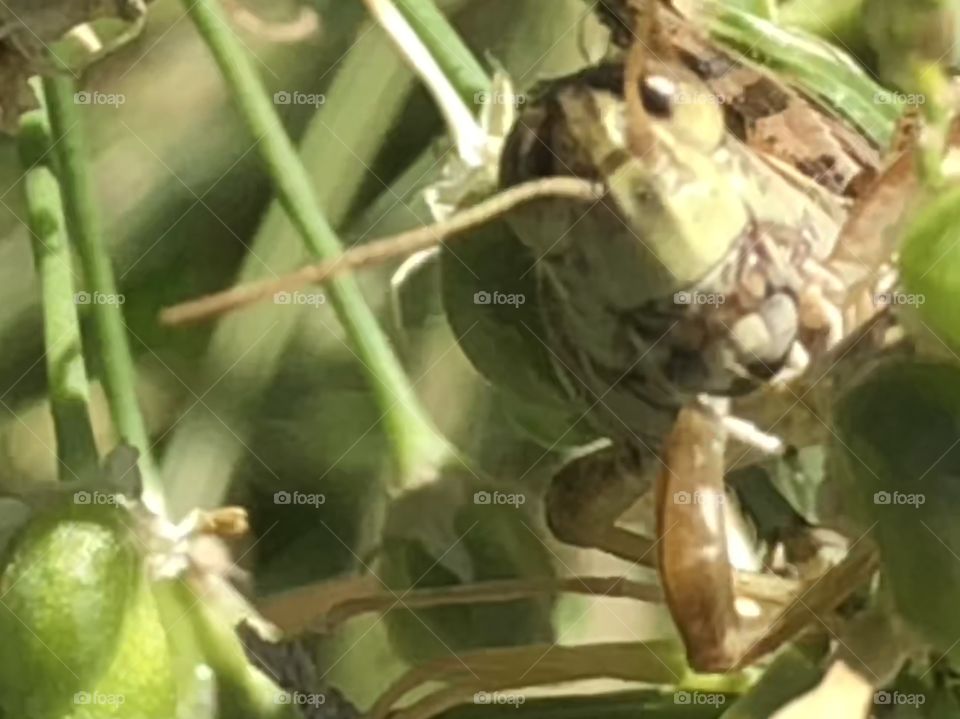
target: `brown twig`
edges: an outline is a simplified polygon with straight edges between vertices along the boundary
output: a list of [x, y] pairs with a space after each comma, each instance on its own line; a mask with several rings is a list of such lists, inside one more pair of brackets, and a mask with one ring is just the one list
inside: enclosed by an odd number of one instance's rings
[[595, 202], [603, 196], [603, 188], [595, 183], [572, 177], [554, 177], [525, 183], [509, 189], [484, 202], [463, 211], [448, 220], [370, 242], [345, 252], [339, 258], [306, 266], [286, 275], [271, 279], [244, 284], [164, 309], [160, 314], [161, 325], [175, 326], [214, 318], [284, 292], [289, 292], [309, 284], [324, 282], [346, 272], [380, 264], [390, 259], [409, 255], [449, 241], [498, 217], [525, 203], [549, 197]]

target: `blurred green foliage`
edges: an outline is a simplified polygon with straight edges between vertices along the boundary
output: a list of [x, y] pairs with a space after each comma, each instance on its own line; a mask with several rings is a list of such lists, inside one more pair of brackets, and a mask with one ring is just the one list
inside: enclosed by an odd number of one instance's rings
[[[343, 574], [374, 571], [395, 591], [497, 579], [608, 570], [611, 565], [566, 554], [544, 535], [538, 497], [565, 450], [597, 438], [566, 401], [542, 339], [533, 274], [515, 281], [533, 261], [501, 224], [484, 230], [427, 265], [401, 297], [419, 293], [398, 327], [389, 313], [388, 267], [360, 278], [367, 298], [390, 328], [419, 395], [463, 464], [397, 500], [386, 493], [387, 436], [363, 372], [328, 307], [264, 306], [211, 326], [169, 330], [156, 324], [157, 308], [229, 285], [245, 272], [278, 273], [302, 262], [303, 253], [272, 200], [269, 186], [205, 50], [174, 0], [156, 0], [145, 35], [86, 74], [84, 87], [122, 93], [124, 103], [83, 108], [95, 155], [93, 166], [141, 381], [141, 398], [158, 454], [175, 453], [176, 483], [208, 499], [234, 501], [250, 508], [254, 540], [238, 554], [256, 592], [266, 594]], [[228, 4], [237, 31], [256, 58], [271, 92], [327, 93], [345, 66], [351, 67], [350, 104], [279, 106], [290, 135], [303, 141], [304, 159], [340, 235], [353, 243], [429, 221], [418, 191], [438, 177], [449, 148], [437, 110], [378, 30], [365, 25], [362, 3], [313, 0], [319, 31], [296, 41], [277, 43], [243, 13], [252, 9], [268, 23], [285, 23], [304, 9], [292, 2]], [[898, 608], [936, 649], [953, 650], [956, 551], [954, 446], [960, 433], [960, 379], [952, 364], [904, 362], [887, 366], [847, 394], [837, 411], [836, 472], [845, 483], [851, 515], [876, 526], [889, 586]], [[66, 680], [57, 697], [83, 685], [161, 699], [143, 714], [169, 712], [164, 646], [144, 646], [159, 636], [157, 607], [123, 561], [116, 577], [83, 578], [65, 587], [70, 572], [20, 573], [30, 554], [52, 541], [70, 543], [70, 521], [33, 529], [0, 580], [12, 611], [58, 614], [48, 641], [90, 674]], [[358, 704], [367, 704], [409, 664], [471, 648], [563, 639], [569, 631], [666, 634], [662, 618], [587, 609], [567, 623], [556, 621], [555, 602], [544, 600], [390, 613], [384, 622], [359, 620], [316, 647], [319, 664]], [[7, 414], [0, 430], [0, 483], [12, 487], [54, 478], [36, 281], [32, 274], [14, 143], [5, 139], [0, 146], [0, 400]], [[792, 45], [751, 12], [777, 19], [771, 2], [730, 2], [709, 30], [795, 80], [879, 143], [888, 141], [902, 108], [879, 100], [871, 69], [900, 84], [893, 70], [912, 47], [910, 34], [892, 33], [903, 7], [870, 1], [865, 32], [867, 70], [838, 58], [834, 47], [806, 37]], [[477, 56], [495, 58], [524, 88], [598, 58], [604, 42], [580, 0], [510, 0], [440, 2]], [[918, 315], [954, 350], [959, 338], [953, 311], [960, 268], [956, 190], [948, 187], [909, 226], [902, 264], [906, 288], [927, 298]], [[532, 701], [520, 709], [468, 707], [449, 716], [624, 716], [717, 717], [718, 707], [681, 705], [667, 694], [647, 692], [596, 698]], [[29, 675], [57, 670], [9, 618], [0, 629], [0, 665], [20, 664], [21, 673], [0, 677], [7, 714], [40, 718], [59, 708], [33, 706]], [[804, 516], [812, 518], [815, 491], [794, 476], [777, 482]], [[90, 595], [85, 615], [125, 616], [125, 621], [63, 627], [71, 609]], [[95, 428], [102, 449], [115, 445], [101, 397], [94, 393]], [[518, 494], [528, 499], [521, 508], [478, 503], [475, 492]], [[770, 696], [752, 696], [728, 716], [760, 716], [770, 708]], [[481, 309], [476, 292], [523, 296], [523, 304]], [[323, 493], [317, 505], [278, 503], [277, 491]], [[878, 501], [876, 492], [931, 497], [919, 507]], [[96, 574], [97, 551], [125, 553], [108, 538], [80, 569]], [[829, 39], [833, 32], [802, 22], [794, 2], [782, 14]], [[52, 611], [42, 600], [53, 596], [71, 604]], [[88, 352], [88, 368], [98, 378], [99, 358]], [[153, 690], [130, 684], [149, 674]], [[159, 662], [140, 672], [145, 655]]]

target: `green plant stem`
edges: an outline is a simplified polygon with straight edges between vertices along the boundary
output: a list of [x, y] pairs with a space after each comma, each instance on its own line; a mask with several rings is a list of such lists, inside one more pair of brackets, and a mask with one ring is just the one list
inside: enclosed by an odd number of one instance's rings
[[[89, 155], [86, 148], [83, 127], [74, 101], [75, 85], [71, 75], [58, 75], [42, 80], [53, 133], [57, 140], [53, 151], [56, 156], [68, 227], [84, 272], [87, 290], [94, 296], [120, 298], [103, 234], [100, 214], [94, 199], [87, 167]], [[114, 424], [121, 438], [140, 452], [139, 465], [144, 484], [143, 499], [152, 510], [163, 514], [165, 503], [159, 473], [152, 456], [149, 438], [137, 398], [135, 369], [131, 353], [121, 304], [117, 302], [93, 302], [91, 307], [96, 339], [96, 350], [102, 370], [101, 378]]]
[[46, 371], [57, 446], [60, 480], [81, 479], [99, 463], [88, 411], [89, 391], [74, 291], [73, 272], [59, 183], [50, 168], [43, 163], [51, 148], [50, 131], [45, 111], [41, 109], [26, 114], [22, 117], [19, 150], [25, 172], [24, 187], [33, 252], [41, 289]]
[[476, 94], [490, 87], [490, 80], [482, 66], [441, 11], [436, 6], [433, 0], [395, 0], [397, 8], [410, 24], [420, 39], [427, 47], [463, 100], [469, 105], [475, 104]]
[[[280, 200], [311, 254], [322, 259], [334, 258], [342, 252], [341, 244], [315, 200], [315, 194], [309, 177], [246, 53], [226, 24], [218, 7], [210, 0], [184, 0], [184, 4], [212, 53], [252, 134], [259, 139], [258, 148], [273, 180]], [[405, 485], [426, 470], [433, 472], [434, 453], [440, 442], [376, 319], [366, 304], [357, 284], [351, 277], [333, 279], [327, 285], [332, 305], [370, 379], [374, 393], [387, 425], [401, 485]]]
[[[291, 307], [266, 304], [218, 321], [204, 357], [204, 373], [213, 378], [224, 378], [205, 399], [204, 411], [194, 410], [176, 426], [164, 457], [164, 478], [175, 517], [194, 507], [218, 507], [240, 461], [249, 455], [246, 443], [256, 429], [259, 404], [289, 352], [296, 347], [295, 339], [303, 334], [306, 312], [291, 311]], [[375, 28], [361, 34], [340, 65], [326, 93], [326, 103], [314, 114], [298, 148], [307, 165], [318, 202], [325, 208], [329, 221], [337, 227], [345, 223], [384, 144], [409, 98], [415, 81], [409, 70], [395, 61], [395, 54], [381, 30]], [[308, 252], [280, 202], [275, 199], [267, 210], [238, 273], [237, 282], [251, 281], [293, 270], [309, 260]], [[325, 331], [324, 345], [337, 345], [341, 338]], [[368, 96], [377, 97], [377, 113], [369, 113]], [[321, 323], [325, 325], [330, 312], [324, 309]], [[372, 276], [371, 285], [379, 288], [379, 277]], [[356, 93], [357, 87], [365, 88], [366, 94]], [[192, 480], [199, 475], [205, 480], [201, 483]], [[264, 338], [251, 345], [251, 338]]]
[[[155, 583], [153, 590], [164, 628], [175, 654], [179, 651], [181, 663], [187, 657], [188, 667], [195, 669], [197, 664], [202, 663], [209, 667], [215, 675], [216, 704], [215, 715], [243, 719], [298, 719], [302, 716], [298, 707], [291, 702], [282, 700], [288, 693], [277, 686], [265, 675], [250, 664], [234, 628], [213, 603], [181, 579]], [[184, 680], [196, 680], [195, 670], [192, 676], [185, 676]]]

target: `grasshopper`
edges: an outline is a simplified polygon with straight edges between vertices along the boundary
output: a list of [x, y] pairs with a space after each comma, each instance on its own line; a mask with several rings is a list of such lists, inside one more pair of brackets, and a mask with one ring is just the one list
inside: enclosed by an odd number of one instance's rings
[[[844, 211], [842, 202], [831, 193], [811, 192], [805, 180], [758, 156], [729, 133], [717, 94], [676, 57], [675, 47], [660, 35], [655, 4], [648, 5], [624, 64], [600, 65], [556, 84], [521, 116], [507, 142], [500, 176], [504, 187], [542, 176], [573, 174], [602, 182], [607, 191], [600, 201], [537, 200], [516, 212], [511, 222], [534, 256], [555, 367], [600, 433], [612, 439], [611, 446], [569, 464], [559, 473], [546, 497], [548, 523], [556, 537], [576, 545], [601, 549], [629, 560], [659, 567], [669, 602], [685, 639], [693, 668], [719, 672], [742, 665], [771, 648], [764, 629], [742, 629], [734, 604], [736, 591], [725, 553], [722, 467], [742, 460], [742, 446], [724, 457], [727, 434], [768, 453], [816, 443], [812, 436], [826, 431], [819, 420], [782, 421], [784, 411], [763, 421], [795, 433], [784, 442], [739, 421], [760, 411], [755, 397], [777, 389], [804, 410], [800, 395], [787, 388], [824, 361], [843, 339], [878, 312], [874, 304], [851, 316], [851, 286], [890, 281], [877, 267], [832, 267]], [[617, 527], [617, 519], [657, 483], [658, 541], [642, 537]], [[707, 506], [689, 507], [691, 497]]]
[[[872, 352], [874, 320], [882, 315], [873, 299], [878, 284], [889, 283], [890, 252], [880, 252], [878, 262], [859, 262], [843, 253], [841, 228], [859, 184], [875, 172], [879, 161], [855, 137], [845, 136], [841, 161], [819, 171], [794, 154], [745, 145], [752, 121], [733, 123], [722, 102], [734, 79], [697, 66], [696, 37], [676, 35], [683, 22], [655, 3], [629, 2], [625, 56], [555, 81], [513, 122], [499, 162], [499, 185], [518, 194], [536, 182], [583, 180], [580, 190], [558, 197], [529, 192], [509, 209], [508, 221], [533, 255], [550, 351], [567, 390], [610, 444], [565, 466], [546, 495], [547, 523], [560, 540], [656, 567], [694, 668], [714, 672], [741, 667], [774, 648], [817, 613], [832, 611], [877, 566], [867, 544], [857, 544], [842, 563], [817, 580], [825, 591], [798, 608], [790, 603], [791, 582], [732, 570], [726, 556], [723, 468], [744, 462], [745, 447], [770, 455], [821, 442], [825, 426], [807, 411], [801, 387], [815, 384], [840, 351], [868, 336], [857, 348]], [[234, 292], [221, 303], [204, 301], [194, 317], [330, 276], [331, 264], [309, 267], [291, 277]], [[624, 511], [652, 489], [657, 495], [658, 539], [640, 536], [616, 525]], [[340, 271], [383, 259], [380, 244], [337, 262]], [[761, 615], [752, 621], [736, 608], [739, 594], [762, 599]], [[428, 245], [420, 235], [397, 242], [405, 253]], [[455, 225], [458, 232], [491, 215], [467, 210], [471, 219]], [[800, 420], [782, 421], [784, 403], [798, 405]]]

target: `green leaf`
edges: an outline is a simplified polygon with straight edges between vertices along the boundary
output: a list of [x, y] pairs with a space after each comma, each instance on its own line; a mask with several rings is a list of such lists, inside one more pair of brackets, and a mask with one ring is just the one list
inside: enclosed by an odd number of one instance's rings
[[885, 577], [897, 608], [932, 646], [959, 659], [955, 640], [960, 634], [960, 615], [956, 610], [956, 598], [960, 589], [960, 525], [955, 521], [960, 504], [960, 368], [931, 361], [912, 361], [897, 359], [880, 365], [841, 398], [835, 409], [836, 438], [831, 447], [830, 464], [831, 476], [840, 482], [846, 508], [879, 545]]
[[553, 450], [576, 449], [599, 439], [595, 430], [590, 426], [584, 413], [572, 407], [567, 411], [560, 410], [548, 411], [541, 405], [506, 392], [496, 392], [497, 400], [508, 419], [519, 431], [541, 446]]
[[881, 77], [886, 81], [897, 85], [907, 93], [916, 90], [916, 63], [934, 63], [954, 66], [960, 57], [957, 43], [960, 8], [955, 0], [913, 0], [907, 3], [888, 0], [864, 0], [862, 22], [872, 49], [876, 54]]
[[[450, 587], [466, 583], [523, 578], [550, 578], [554, 573], [550, 552], [531, 530], [538, 525], [530, 513], [534, 494], [505, 486], [477, 481], [473, 476], [461, 472], [449, 472], [438, 482], [403, 497], [392, 505], [383, 545], [383, 566], [377, 573], [400, 595], [412, 588]], [[551, 627], [552, 597], [546, 594], [542, 598], [500, 602], [435, 607], [413, 611], [397, 607], [385, 617], [392, 641], [402, 656], [415, 664], [448, 655], [450, 650], [459, 651], [495, 646], [513, 646], [554, 640]], [[427, 516], [422, 510], [426, 505], [432, 509]]]
[[917, 306], [920, 317], [936, 335], [953, 347], [960, 347], [960, 325], [956, 312], [956, 300], [960, 293], [960, 184], [943, 189], [915, 213], [905, 232], [901, 257], [901, 279], [906, 292], [905, 298]]
[[504, 222], [494, 222], [443, 251], [441, 262], [443, 303], [446, 315], [461, 348], [477, 370], [498, 390], [515, 419], [537, 440], [551, 447], [560, 437], [567, 446], [584, 444], [595, 438], [595, 433], [577, 424], [577, 406], [569, 401], [555, 371], [538, 302], [537, 279], [533, 267], [535, 259]]
[[793, 647], [780, 654], [752, 687], [722, 714], [723, 719], [764, 719], [773, 715], [777, 709], [818, 684], [822, 674], [819, 657], [814, 656], [809, 652]]

